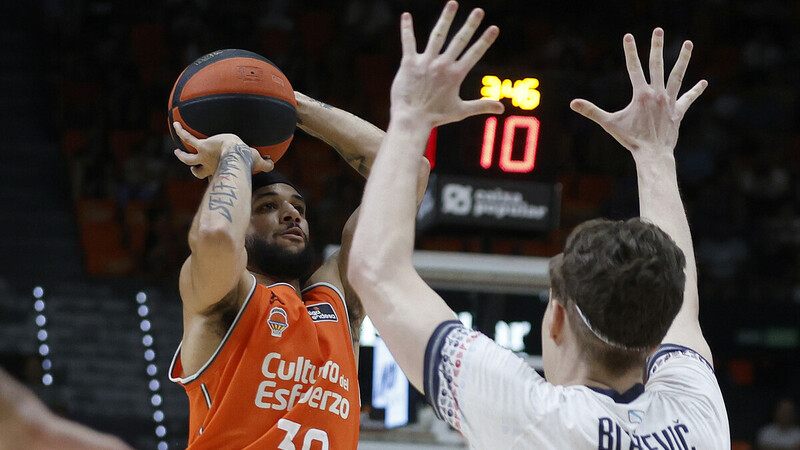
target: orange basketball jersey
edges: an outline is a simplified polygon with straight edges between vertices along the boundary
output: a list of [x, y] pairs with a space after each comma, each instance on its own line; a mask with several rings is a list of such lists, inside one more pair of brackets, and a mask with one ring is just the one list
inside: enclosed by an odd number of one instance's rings
[[325, 283], [316, 284], [303, 290], [301, 299], [291, 285], [282, 283], [266, 286], [254, 282], [254, 290], [244, 303], [216, 352], [196, 374], [183, 374], [179, 346], [170, 368], [170, 379], [184, 386], [190, 402], [189, 449], [357, 449], [360, 403], [356, 364], [352, 348], [347, 310], [341, 293], [332, 285]]

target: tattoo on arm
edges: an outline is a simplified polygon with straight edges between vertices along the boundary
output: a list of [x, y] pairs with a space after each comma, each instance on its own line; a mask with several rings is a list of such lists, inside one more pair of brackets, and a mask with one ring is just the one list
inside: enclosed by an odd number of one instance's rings
[[[237, 188], [235, 184], [230, 181], [237, 179], [244, 173], [249, 175], [252, 170], [253, 163], [249, 147], [238, 143], [231, 152], [227, 153], [221, 160], [211, 185], [208, 202], [208, 207], [210, 211], [216, 211], [224, 217], [228, 222], [232, 223], [232, 210], [234, 206], [234, 201], [238, 199], [237, 194]], [[250, 189], [252, 181], [251, 176], [245, 176]]]
[[[303, 126], [302, 130], [311, 136], [321, 140], [336, 150], [339, 155], [352, 167], [358, 171], [362, 176], [367, 177], [370, 171], [370, 165], [367, 157], [356, 152], [361, 143], [352, 142], [352, 138], [348, 139], [345, 146], [331, 138], [324, 136], [311, 127]], [[363, 122], [363, 127], [370, 127], [378, 134], [383, 135], [383, 130], [368, 122], [361, 119], [346, 111], [338, 110], [338, 114], [351, 117], [344, 122], [350, 124], [356, 124], [359, 128]], [[312, 104], [327, 110], [336, 110], [336, 108], [324, 102], [314, 99]], [[359, 135], [367, 136], [372, 133], [367, 129], [358, 131]], [[305, 125], [302, 120], [298, 116], [298, 125]], [[348, 148], [353, 146], [357, 148]], [[336, 120], [342, 120], [341, 118]]]
[[340, 145], [322, 136], [322, 135], [311, 130], [304, 130], [310, 135], [325, 142], [330, 146], [352, 167], [356, 169], [359, 173], [365, 177], [367, 177], [370, 171], [370, 167], [366, 162], [366, 156], [356, 154], [347, 151]]

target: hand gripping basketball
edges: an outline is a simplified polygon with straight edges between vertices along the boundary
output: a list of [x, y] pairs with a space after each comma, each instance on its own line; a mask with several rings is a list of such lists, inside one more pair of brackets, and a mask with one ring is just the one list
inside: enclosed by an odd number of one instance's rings
[[[195, 148], [198, 153], [188, 153], [180, 149], [175, 149], [174, 154], [180, 161], [190, 167], [193, 175], [198, 178], [203, 179], [213, 175], [218, 167], [221, 155], [227, 150], [238, 144], [245, 144], [240, 138], [233, 134], [218, 134], [205, 139], [198, 139], [184, 129], [179, 122], [173, 124], [176, 133], [184, 144]], [[274, 169], [274, 163], [269, 156], [262, 157], [256, 149], [248, 147], [251, 152], [253, 164], [253, 172], [268, 172]]]

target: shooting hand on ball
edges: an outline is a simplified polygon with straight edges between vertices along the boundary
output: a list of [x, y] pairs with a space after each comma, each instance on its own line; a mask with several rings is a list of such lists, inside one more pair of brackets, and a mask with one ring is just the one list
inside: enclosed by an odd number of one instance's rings
[[[173, 153], [181, 162], [191, 167], [192, 174], [199, 179], [203, 179], [212, 176], [217, 169], [220, 159], [224, 152], [228, 151], [236, 146], [244, 143], [239, 137], [233, 134], [221, 134], [202, 139], [197, 138], [181, 127], [178, 122], [174, 122], [175, 131], [186, 146], [196, 149], [197, 153], [188, 153], [176, 148]], [[270, 159], [262, 157], [256, 149], [249, 147], [252, 158], [252, 172], [268, 172], [274, 169], [274, 162]]]

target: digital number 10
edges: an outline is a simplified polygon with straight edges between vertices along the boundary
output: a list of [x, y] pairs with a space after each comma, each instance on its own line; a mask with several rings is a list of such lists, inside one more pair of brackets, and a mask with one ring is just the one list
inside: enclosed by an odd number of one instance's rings
[[[535, 117], [514, 115], [506, 118], [504, 122], [499, 161], [499, 168], [505, 172], [526, 173], [532, 171], [535, 164], [540, 122]], [[497, 117], [488, 117], [485, 122], [483, 140], [480, 158], [480, 166], [488, 170], [493, 164], [496, 132], [497, 126]], [[521, 160], [512, 159], [513, 144], [518, 128], [527, 129], [527, 134], [524, 149], [524, 154]]]

